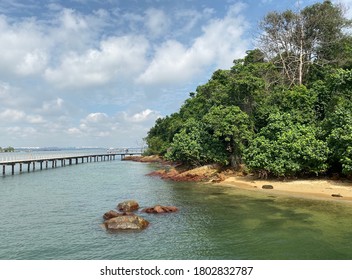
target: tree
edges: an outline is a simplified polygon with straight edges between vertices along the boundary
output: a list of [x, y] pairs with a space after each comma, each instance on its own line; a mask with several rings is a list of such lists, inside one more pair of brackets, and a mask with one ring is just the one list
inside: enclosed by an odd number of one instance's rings
[[145, 140], [148, 146], [146, 154], [151, 154], [164, 155], [167, 151], [174, 136], [180, 129], [182, 125], [182, 121], [179, 114], [175, 113], [170, 116], [166, 116], [165, 118], [161, 118], [157, 119], [155, 124], [149, 131], [147, 136]]
[[13, 147], [9, 146], [10, 147], [2, 148], [0, 146], [0, 152], [14, 152], [15, 150]]
[[332, 172], [341, 172], [347, 175], [352, 175], [352, 101], [341, 98], [340, 99], [334, 109], [334, 110], [329, 112], [324, 122], [324, 126], [326, 134], [326, 140], [330, 150], [330, 154], [329, 159], [330, 167]]
[[314, 125], [310, 125], [301, 124], [293, 120], [289, 113], [274, 113], [269, 116], [268, 125], [261, 130], [253, 139], [245, 150], [244, 155], [245, 161], [248, 167], [253, 171], [262, 171], [275, 176], [292, 176], [304, 173], [313, 173], [317, 174], [326, 171], [327, 165], [328, 148], [325, 142], [317, 138], [318, 130]]
[[204, 123], [198, 121], [190, 117], [185, 123], [180, 132], [175, 135], [171, 144], [165, 156], [169, 160], [176, 161], [188, 164], [192, 166], [197, 166], [209, 163], [220, 163], [226, 165], [227, 163], [227, 158], [221, 142], [217, 139], [208, 134]]
[[282, 73], [286, 78], [288, 85], [302, 85], [307, 78], [310, 66], [314, 63], [322, 66], [327, 64], [331, 64], [339, 66], [344, 59], [345, 53], [351, 51], [346, 47], [345, 40], [350, 37], [344, 34], [343, 28], [351, 25], [351, 22], [344, 18], [342, 7], [332, 4], [330, 0], [315, 4], [295, 13], [294, 11], [288, 10], [281, 13], [276, 12], [272, 12], [266, 15], [260, 25], [263, 34], [260, 38], [260, 48], [267, 58], [275, 63]]
[[209, 133], [222, 142], [226, 151], [227, 151], [231, 167], [236, 168], [242, 163], [242, 153], [244, 148], [246, 144], [249, 140], [252, 135], [252, 126], [248, 115], [242, 111], [238, 106], [217, 106], [212, 108], [207, 115], [205, 115], [203, 120], [209, 130]]

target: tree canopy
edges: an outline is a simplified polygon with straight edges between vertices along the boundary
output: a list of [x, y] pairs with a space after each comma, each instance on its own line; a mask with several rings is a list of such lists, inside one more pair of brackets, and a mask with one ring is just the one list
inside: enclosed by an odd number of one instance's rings
[[199, 165], [216, 162], [236, 169], [245, 164], [252, 172], [263, 172], [275, 176], [295, 176], [303, 174], [315, 174], [338, 173], [352, 177], [352, 36], [345, 29], [351, 26], [351, 20], [345, 19], [342, 7], [325, 1], [307, 7], [297, 12], [289, 10], [282, 12], [270, 12], [263, 20], [260, 25], [263, 31], [260, 39], [261, 43], [257, 49], [248, 50], [244, 58], [235, 60], [232, 68], [224, 70], [220, 69], [215, 71], [207, 83], [198, 87], [183, 104], [177, 113], [158, 119], [147, 135], [148, 153], [161, 155], [170, 160], [178, 161], [193, 165]]

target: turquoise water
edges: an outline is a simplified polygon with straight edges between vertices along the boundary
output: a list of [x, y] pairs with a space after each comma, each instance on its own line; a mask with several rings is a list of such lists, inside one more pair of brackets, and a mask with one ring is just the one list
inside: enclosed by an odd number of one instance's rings
[[[116, 160], [96, 163], [87, 163], [11, 176], [0, 177], [0, 259], [208, 259], [352, 259], [352, 205], [343, 203], [278, 197], [230, 188], [209, 185], [168, 182], [145, 174], [155, 169], [155, 165]], [[102, 216], [105, 212], [116, 207], [118, 203], [127, 199], [136, 199], [143, 208], [158, 204], [179, 206], [180, 212], [162, 215], [139, 214], [150, 221], [150, 225], [145, 231], [112, 233], [107, 232], [99, 226], [103, 221]]]

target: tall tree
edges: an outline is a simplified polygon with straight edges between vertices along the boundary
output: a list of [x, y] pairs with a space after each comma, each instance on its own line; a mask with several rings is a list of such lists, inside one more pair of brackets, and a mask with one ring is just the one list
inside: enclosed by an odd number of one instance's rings
[[229, 158], [229, 162], [233, 168], [237, 168], [242, 162], [242, 156], [243, 150], [246, 144], [252, 136], [252, 127], [251, 122], [248, 115], [241, 110], [238, 106], [216, 106], [211, 109], [208, 114], [204, 116], [204, 122], [207, 126], [210, 131], [210, 134], [222, 141], [224, 149], [227, 151]]
[[288, 85], [302, 85], [309, 71], [310, 65], [314, 63], [320, 65], [332, 64], [337, 65], [343, 60], [344, 53], [348, 50], [345, 43], [348, 36], [342, 31], [346, 27], [351, 26], [351, 22], [344, 17], [342, 6], [334, 5], [329, 0], [324, 2], [315, 4], [297, 12], [288, 10], [281, 13], [273, 12], [267, 14], [260, 24], [263, 33], [260, 39], [261, 49], [268, 59], [276, 63], [276, 64], [286, 78]]

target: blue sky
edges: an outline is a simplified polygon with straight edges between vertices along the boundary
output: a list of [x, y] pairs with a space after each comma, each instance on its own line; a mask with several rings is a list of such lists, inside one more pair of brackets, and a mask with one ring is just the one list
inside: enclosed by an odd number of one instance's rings
[[[216, 69], [229, 69], [233, 60], [244, 56], [246, 50], [254, 48], [258, 23], [269, 10], [297, 9], [297, 1], [251, 0], [246, 1], [224, 0], [211, 1], [185, 0], [129, 0], [45, 0], [0, 0], [0, 146], [30, 147], [45, 146], [80, 146], [125, 147], [139, 146], [156, 119], [177, 111], [183, 102], [198, 85], [205, 83]], [[301, 8], [320, 1], [300, 1]], [[352, 6], [352, 0], [339, 1], [347, 8]], [[346, 15], [351, 18], [352, 12], [348, 10]]]

